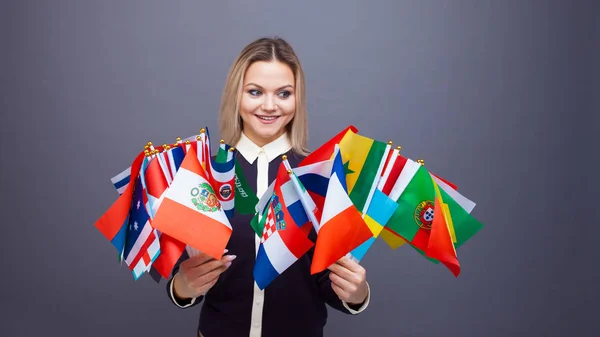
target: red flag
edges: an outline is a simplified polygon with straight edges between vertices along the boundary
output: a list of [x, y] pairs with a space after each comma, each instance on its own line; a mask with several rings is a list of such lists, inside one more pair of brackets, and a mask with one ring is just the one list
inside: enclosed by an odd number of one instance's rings
[[436, 185], [436, 194], [434, 206], [434, 215], [429, 235], [429, 240], [426, 247], [426, 256], [435, 259], [443, 263], [457, 278], [460, 272], [460, 265], [457, 258], [456, 252], [448, 227], [443, 209], [443, 202]]
[[348, 131], [351, 131], [358, 134], [358, 129], [352, 125], [351, 125], [336, 135], [302, 160], [298, 166], [303, 166], [311, 164], [322, 161], [329, 160], [334, 152], [335, 145], [339, 143]]
[[160, 245], [160, 253], [156, 260], [152, 263], [152, 267], [163, 277], [167, 280], [170, 276], [172, 271], [175, 264], [181, 256], [184, 250], [185, 250], [186, 244], [162, 232], [159, 239]]
[[140, 152], [134, 160], [131, 166], [131, 171], [130, 182], [127, 186], [124, 191], [119, 197], [99, 219], [95, 222], [94, 226], [110, 241], [116, 236], [125, 222], [129, 214], [132, 198], [132, 192], [135, 184], [133, 183], [137, 178], [140, 172], [140, 168], [145, 156], [144, 152]]

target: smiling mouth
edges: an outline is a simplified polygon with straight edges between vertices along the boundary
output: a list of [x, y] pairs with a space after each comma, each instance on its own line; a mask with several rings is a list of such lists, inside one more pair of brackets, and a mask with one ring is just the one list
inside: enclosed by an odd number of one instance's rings
[[255, 116], [262, 120], [268, 121], [272, 121], [280, 117], [281, 116], [265, 116], [257, 115]]

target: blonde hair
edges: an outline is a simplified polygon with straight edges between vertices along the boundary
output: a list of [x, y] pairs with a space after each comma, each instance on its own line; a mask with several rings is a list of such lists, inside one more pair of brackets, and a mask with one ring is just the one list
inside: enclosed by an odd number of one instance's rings
[[293, 118], [286, 126], [287, 131], [293, 150], [301, 155], [305, 155], [309, 152], [307, 148], [308, 128], [306, 105], [304, 73], [299, 60], [292, 47], [284, 39], [277, 37], [270, 38], [264, 37], [251, 42], [242, 50], [233, 63], [229, 71], [223, 91], [219, 113], [219, 124], [221, 138], [228, 144], [235, 146], [241, 137], [243, 126], [239, 111], [244, 76], [249, 66], [258, 61], [278, 61], [288, 65], [294, 74], [295, 82], [295, 114]]

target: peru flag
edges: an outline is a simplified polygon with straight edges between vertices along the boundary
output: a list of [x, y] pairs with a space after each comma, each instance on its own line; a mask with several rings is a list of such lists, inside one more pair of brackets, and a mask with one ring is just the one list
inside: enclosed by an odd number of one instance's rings
[[198, 161], [195, 151], [191, 148], [182, 163], [173, 182], [167, 190], [152, 222], [154, 228], [216, 259], [220, 259], [232, 233], [232, 228], [227, 217], [224, 212], [213, 188], [210, 184], [203, 169]]

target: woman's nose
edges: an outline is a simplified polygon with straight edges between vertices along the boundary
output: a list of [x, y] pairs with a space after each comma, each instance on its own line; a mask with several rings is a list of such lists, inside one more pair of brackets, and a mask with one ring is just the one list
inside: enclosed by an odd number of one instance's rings
[[277, 108], [274, 98], [268, 95], [265, 95], [265, 98], [263, 103], [262, 108], [264, 111], [275, 111]]

